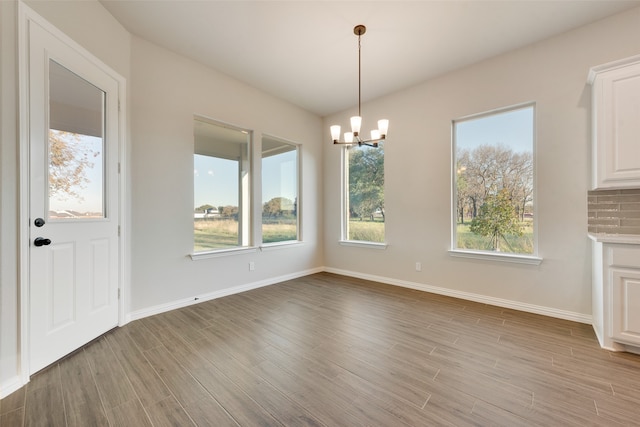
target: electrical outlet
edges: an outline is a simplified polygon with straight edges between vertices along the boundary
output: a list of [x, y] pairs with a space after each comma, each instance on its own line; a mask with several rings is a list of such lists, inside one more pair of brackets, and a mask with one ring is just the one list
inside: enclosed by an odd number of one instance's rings
[[415, 265], [415, 270], [419, 272], [423, 269], [422, 268], [421, 262], [416, 262]]
[[254, 271], [255, 269], [255, 263], [252, 261], [250, 261], [249, 264], [249, 271]]

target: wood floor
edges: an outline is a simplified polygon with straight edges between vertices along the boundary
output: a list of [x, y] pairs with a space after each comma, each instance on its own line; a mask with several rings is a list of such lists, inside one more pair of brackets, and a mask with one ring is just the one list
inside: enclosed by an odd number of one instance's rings
[[410, 426], [469, 425], [492, 426], [601, 426], [640, 425], [640, 356], [600, 350], [590, 326], [331, 274], [321, 273], [139, 320], [110, 332], [32, 378], [29, 385], [0, 401], [1, 427], [30, 426]]

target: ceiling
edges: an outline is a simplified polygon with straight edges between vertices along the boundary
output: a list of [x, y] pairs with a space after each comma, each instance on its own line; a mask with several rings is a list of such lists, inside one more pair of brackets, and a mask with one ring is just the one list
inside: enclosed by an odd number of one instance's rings
[[362, 37], [362, 102], [406, 88], [447, 72], [555, 35], [640, 5], [640, 1], [592, 0], [529, 0], [353, 1], [299, 1], [137, 0], [100, 0], [106, 9], [131, 33], [213, 68], [321, 116], [332, 114], [357, 105], [358, 87], [357, 36], [352, 32], [356, 24], [365, 24], [368, 30]]

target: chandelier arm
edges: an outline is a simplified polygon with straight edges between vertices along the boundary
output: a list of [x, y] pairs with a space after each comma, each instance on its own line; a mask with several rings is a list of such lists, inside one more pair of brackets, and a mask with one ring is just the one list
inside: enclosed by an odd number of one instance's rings
[[378, 147], [380, 143], [385, 141], [387, 139], [384, 137], [377, 139], [362, 140], [358, 136], [357, 139], [351, 142], [347, 142], [336, 140], [332, 141], [336, 145], [356, 145], [360, 146], [364, 145], [372, 147]]

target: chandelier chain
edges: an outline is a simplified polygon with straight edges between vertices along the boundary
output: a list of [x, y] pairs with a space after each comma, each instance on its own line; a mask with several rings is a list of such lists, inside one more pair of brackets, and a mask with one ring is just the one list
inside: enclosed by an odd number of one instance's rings
[[362, 35], [358, 34], [358, 116], [362, 117], [361, 110], [361, 36]]

